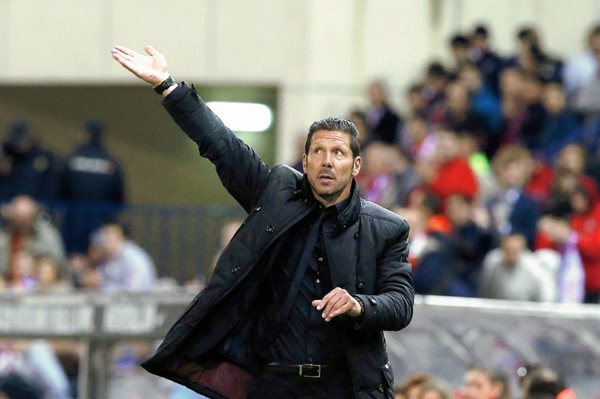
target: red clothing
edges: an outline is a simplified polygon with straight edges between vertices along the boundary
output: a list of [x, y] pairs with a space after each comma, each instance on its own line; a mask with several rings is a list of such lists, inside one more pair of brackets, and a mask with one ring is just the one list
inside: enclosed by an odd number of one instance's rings
[[579, 237], [577, 245], [585, 271], [586, 293], [596, 293], [600, 292], [600, 204], [596, 204], [589, 212], [582, 214], [574, 214], [571, 219], [570, 224], [572, 229], [578, 233]]
[[[548, 197], [552, 184], [554, 181], [555, 171], [549, 165], [544, 165], [535, 171], [527, 185], [525, 191], [538, 202], [544, 202]], [[596, 203], [600, 198], [600, 194], [594, 179], [585, 175], [580, 175], [577, 182], [583, 187], [584, 187], [589, 194], [592, 203]]]
[[440, 165], [437, 169], [434, 177], [429, 184], [429, 190], [438, 196], [439, 199], [443, 202], [452, 195], [457, 194], [462, 195], [469, 199], [474, 199], [478, 192], [478, 183], [475, 175], [469, 165], [468, 161], [465, 158], [459, 157]]
[[9, 262], [8, 267], [8, 278], [9, 282], [13, 282], [15, 275], [15, 256], [23, 250], [25, 242], [25, 235], [18, 233], [13, 233], [11, 237], [10, 244], [10, 252], [8, 258]]
[[[577, 246], [585, 272], [585, 287], [586, 293], [600, 293], [600, 204], [597, 204], [588, 212], [580, 214], [573, 214], [570, 221], [570, 226], [572, 230], [578, 234], [578, 239]], [[536, 239], [536, 249], [549, 248], [559, 251], [561, 250], [552, 242], [548, 236], [541, 232], [539, 232]]]
[[548, 197], [550, 189], [554, 177], [554, 173], [553, 168], [547, 165], [543, 165], [535, 170], [526, 186], [525, 190], [527, 194], [531, 196], [535, 201], [539, 203], [543, 203]]

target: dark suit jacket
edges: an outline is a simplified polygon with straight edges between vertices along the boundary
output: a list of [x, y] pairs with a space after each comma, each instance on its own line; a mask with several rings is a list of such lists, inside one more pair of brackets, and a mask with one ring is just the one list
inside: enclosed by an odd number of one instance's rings
[[[200, 154], [213, 162], [224, 186], [249, 214], [247, 218], [219, 259], [212, 278], [205, 290], [199, 294], [169, 332], [155, 355], [143, 364], [147, 370], [175, 381], [211, 398], [244, 398], [247, 385], [261, 366], [253, 350], [253, 321], [261, 308], [258, 300], [262, 283], [268, 273], [269, 262], [264, 256], [277, 254], [279, 237], [310, 212], [315, 204], [302, 195], [303, 175], [287, 166], [267, 167], [253, 150], [236, 137], [208, 108], [189, 86], [183, 84], [168, 96], [164, 105], [177, 123], [199, 146]], [[407, 256], [408, 224], [397, 215], [361, 199], [355, 186], [350, 203], [338, 216], [336, 232], [327, 237], [325, 242], [333, 286], [341, 287], [360, 298], [365, 306], [365, 313], [360, 325], [342, 317], [335, 321], [343, 333], [345, 353], [349, 366], [356, 398], [392, 398], [393, 375], [388, 362], [382, 330], [400, 330], [409, 324], [412, 314], [414, 293]]]

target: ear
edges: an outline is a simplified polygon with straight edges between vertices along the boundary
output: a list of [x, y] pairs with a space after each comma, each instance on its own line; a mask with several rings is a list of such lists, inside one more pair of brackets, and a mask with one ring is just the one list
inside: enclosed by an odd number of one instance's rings
[[354, 177], [358, 175], [359, 174], [362, 162], [362, 158], [359, 156], [357, 156], [354, 160], [352, 174]]
[[304, 173], [307, 173], [307, 155], [304, 153], [302, 156], [302, 164]]

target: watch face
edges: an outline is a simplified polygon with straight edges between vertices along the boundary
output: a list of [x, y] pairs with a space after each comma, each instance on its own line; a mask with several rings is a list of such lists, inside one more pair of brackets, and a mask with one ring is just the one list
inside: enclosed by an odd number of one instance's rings
[[157, 94], [161, 94], [172, 85], [175, 83], [174, 79], [170, 76], [162, 82], [157, 86], [154, 89]]

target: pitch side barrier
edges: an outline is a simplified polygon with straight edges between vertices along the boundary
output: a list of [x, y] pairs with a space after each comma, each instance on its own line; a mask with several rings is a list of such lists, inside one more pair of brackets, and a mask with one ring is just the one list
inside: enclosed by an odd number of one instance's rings
[[[417, 296], [412, 324], [401, 332], [386, 332], [387, 348], [397, 381], [401, 381], [413, 372], [424, 372], [443, 378], [455, 387], [461, 386], [464, 371], [473, 364], [501, 368], [510, 375], [516, 388], [517, 369], [525, 363], [541, 363], [551, 366], [565, 375], [567, 381], [582, 398], [596, 398], [600, 393], [600, 305], [562, 305], [429, 296], [421, 297]], [[86, 293], [14, 296], [0, 295], [0, 339], [70, 339], [85, 343], [88, 349], [86, 355], [80, 360], [80, 398], [103, 399], [107, 397], [107, 385], [111, 369], [110, 350], [116, 344], [133, 340], [159, 341], [191, 301], [194, 296], [180, 291], [142, 294], [90, 294]]]

